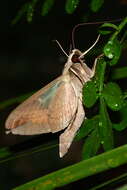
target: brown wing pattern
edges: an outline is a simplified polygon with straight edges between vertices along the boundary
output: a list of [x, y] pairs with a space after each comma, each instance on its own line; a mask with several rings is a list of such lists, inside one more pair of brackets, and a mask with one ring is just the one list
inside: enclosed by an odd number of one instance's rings
[[[70, 82], [65, 76], [61, 76], [40, 90], [29, 98], [15, 109], [9, 116], [5, 124], [7, 129], [10, 129], [11, 132], [15, 134], [27, 135], [40, 134], [40, 133], [55, 132], [67, 127], [67, 126], [71, 120], [74, 113], [76, 109], [76, 97]], [[73, 97], [72, 99], [71, 93], [73, 93]]]
[[53, 97], [52, 101], [49, 106], [49, 122], [48, 122], [51, 127], [52, 125], [52, 132], [56, 132], [61, 130], [65, 128], [70, 124], [71, 120], [72, 120], [77, 108], [77, 98], [74, 90], [72, 86], [70, 81], [68, 82], [64, 82], [64, 85], [61, 85], [58, 89], [56, 93], [56, 96]]
[[38, 117], [39, 119], [40, 114], [39, 114], [42, 109], [40, 111], [40, 105], [38, 101], [38, 97], [42, 94], [43, 94], [56, 83], [60, 80], [61, 80], [61, 77], [59, 77], [53, 81], [38, 91], [26, 100], [21, 104], [13, 111], [11, 113], [7, 119], [5, 125], [6, 128], [9, 129], [14, 128], [21, 124], [26, 123], [26, 120], [29, 120], [33, 118], [34, 121], [35, 115], [37, 116], [38, 115], [37, 119]]

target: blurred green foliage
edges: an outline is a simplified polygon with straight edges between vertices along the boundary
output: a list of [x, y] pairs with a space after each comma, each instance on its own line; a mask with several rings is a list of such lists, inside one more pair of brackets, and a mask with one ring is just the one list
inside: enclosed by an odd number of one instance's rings
[[[114, 140], [113, 133], [113, 128], [117, 130], [121, 130], [127, 128], [127, 122], [126, 117], [127, 111], [127, 100], [125, 94], [125, 92], [121, 90], [120, 86], [116, 83], [110, 78], [107, 77], [105, 83], [105, 75], [106, 69], [111, 67], [113, 70], [113, 66], [118, 63], [121, 54], [121, 50], [122, 44], [121, 46], [120, 38], [118, 41], [118, 37], [123, 28], [127, 26], [127, 18], [125, 18], [118, 26], [111, 23], [106, 23], [102, 25], [99, 29], [103, 28], [104, 35], [101, 31], [101, 33], [105, 36], [107, 29], [107, 25], [108, 27], [108, 32], [110, 27], [116, 30], [110, 35], [108, 42], [104, 46], [102, 54], [102, 56], [98, 59], [95, 76], [91, 81], [84, 85], [83, 92], [83, 101], [84, 105], [88, 108], [92, 108], [98, 99], [99, 108], [98, 123], [97, 121], [95, 126], [94, 124], [94, 130], [93, 127], [93, 122], [88, 121], [92, 124], [89, 127], [89, 129], [93, 128], [92, 129], [89, 133], [88, 137], [85, 141], [84, 147], [86, 147], [86, 150], [91, 150], [91, 151], [87, 151], [83, 154], [85, 159], [96, 154], [98, 147], [98, 150], [101, 145], [103, 147], [105, 151], [112, 149], [114, 147], [113, 138]], [[107, 109], [107, 105], [112, 111], [119, 111], [121, 120], [121, 122], [116, 124], [112, 123]], [[81, 134], [77, 136], [83, 136], [83, 133], [81, 130]], [[93, 154], [91, 154], [92, 149], [91, 147], [93, 147]], [[96, 141], [92, 141], [92, 139], [96, 138]], [[85, 149], [83, 147], [83, 153]], [[126, 74], [125, 78], [126, 76], [127, 78], [127, 72]], [[84, 132], [84, 137], [86, 136]], [[95, 142], [96, 145], [94, 145], [94, 142]], [[93, 117], [91, 120], [93, 121]], [[96, 151], [94, 151], [94, 147], [95, 149]], [[125, 74], [124, 71], [123, 74]], [[122, 71], [121, 74], [122, 76]]]
[[[38, 2], [42, 0], [29, 0], [28, 2], [24, 3], [22, 7], [19, 10], [16, 16], [12, 21], [12, 24], [16, 24], [24, 15], [26, 18], [27, 22], [31, 22], [32, 21], [35, 10], [37, 8]], [[43, 3], [42, 4], [40, 10], [40, 14], [43, 16], [45, 16], [50, 12], [53, 7], [54, 5], [55, 7], [56, 0], [45, 0], [41, 2]], [[80, 7], [81, 0], [66, 0], [65, 3], [65, 9], [66, 13], [71, 14], [79, 7]], [[96, 12], [100, 10], [104, 3], [104, 0], [90, 0], [89, 5], [89, 10], [93, 12]]]

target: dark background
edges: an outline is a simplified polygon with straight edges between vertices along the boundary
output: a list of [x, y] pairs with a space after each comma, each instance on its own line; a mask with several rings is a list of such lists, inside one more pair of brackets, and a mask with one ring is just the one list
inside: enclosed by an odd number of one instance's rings
[[[22, 94], [38, 90], [61, 74], [64, 65], [66, 61], [66, 57], [54, 41], [52, 40], [57, 39], [68, 54], [71, 40], [71, 32], [73, 27], [80, 22], [84, 22], [83, 18], [88, 11], [89, 5], [89, 1], [82, 1], [79, 8], [71, 15], [69, 15], [65, 12], [64, 7], [65, 1], [57, 1], [52, 9], [46, 17], [42, 17], [40, 14], [40, 5], [36, 10], [32, 23], [28, 24], [23, 16], [20, 22], [12, 26], [11, 22], [14, 17], [21, 6], [25, 1], [21, 0], [17, 1], [17, 0], [9, 1], [1, 1], [1, 14], [0, 45], [0, 102], [13, 97], [16, 97]], [[50, 172], [79, 161], [80, 159], [81, 143], [74, 143], [66, 157], [61, 160], [58, 156], [58, 147], [42, 152], [7, 162], [1, 165], [0, 166], [0, 190], [7, 190]], [[1, 147], [5, 147], [10, 146], [10, 148], [14, 153], [22, 150], [26, 150], [51, 140], [58, 139], [59, 134], [50, 134], [28, 137], [9, 135], [5, 135], [4, 123], [8, 114], [17, 104], [0, 111], [0, 125], [1, 129], [0, 144]], [[118, 1], [114, 0], [106, 2], [104, 7], [97, 13], [92, 13], [88, 20], [92, 22], [123, 18], [127, 12], [127, 1]], [[97, 25], [85, 26], [78, 29], [75, 35], [76, 48], [77, 48], [83, 51], [90, 47], [97, 37]], [[65, 187], [62, 189], [70, 189], [79, 185], [88, 189], [92, 184], [96, 184], [100, 181], [123, 172], [126, 168], [125, 166], [94, 177], [89, 179], [89, 178]], [[119, 138], [119, 142], [122, 138], [126, 139], [124, 131]]]

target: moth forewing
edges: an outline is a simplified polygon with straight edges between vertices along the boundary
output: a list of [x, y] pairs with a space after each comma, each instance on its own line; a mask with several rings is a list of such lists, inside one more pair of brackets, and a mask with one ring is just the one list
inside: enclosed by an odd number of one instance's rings
[[[53, 99], [50, 104], [48, 109], [49, 111], [49, 125], [52, 126], [52, 132], [56, 132], [61, 130], [67, 127], [69, 127], [68, 126], [73, 118], [74, 113], [75, 114], [77, 107], [77, 98], [75, 92], [71, 83], [71, 80], [70, 75], [66, 75], [62, 77], [64, 78], [63, 85], [60, 86], [56, 93], [56, 96], [53, 97]], [[68, 78], [69, 76], [69, 80]]]
[[[54, 85], [60, 81], [61, 81], [61, 76], [59, 77], [41, 89], [35, 93], [30, 97], [18, 106], [17, 107], [17, 108], [12, 111], [8, 117], [5, 123], [5, 125], [6, 129], [10, 129], [10, 130], [17, 127], [19, 123], [16, 122], [19, 121], [23, 124], [28, 120], [28, 116], [29, 116], [29, 120], [33, 118], [33, 117], [37, 111], [38, 109], [38, 112], [43, 110], [42, 105], [40, 101], [40, 96], [44, 94], [46, 94], [44, 93], [48, 91], [47, 90], [54, 86]], [[40, 116], [40, 115], [36, 115], [37, 117], [38, 120]], [[23, 116], [26, 116], [24, 119]]]
[[59, 147], [60, 151], [59, 150], [60, 157], [63, 157], [67, 152], [75, 136], [83, 121], [85, 116], [85, 112], [83, 108], [82, 101], [82, 86], [83, 86], [81, 82], [77, 76], [73, 76], [75, 77], [72, 77], [72, 81], [71, 82], [75, 92], [77, 99], [77, 108], [74, 116], [73, 119], [70, 124], [67, 128], [60, 136], [60, 143]]
[[10, 129], [10, 130], [13, 134], [28, 135], [39, 134], [43, 133], [54, 132], [53, 133], [61, 130], [67, 127], [71, 121], [76, 111], [77, 105], [77, 100], [74, 89], [72, 87], [69, 75], [64, 75], [59, 78], [59, 80], [54, 81], [50, 86], [49, 84], [47, 88], [42, 89], [16, 108], [10, 115], [7, 120], [6, 123], [6, 128]]
[[85, 64], [81, 58], [82, 54], [78, 49], [74, 49], [70, 55], [69, 55], [67, 63], [65, 65], [61, 76], [56, 79], [40, 90], [33, 95], [17, 107], [9, 116], [5, 124], [6, 129], [7, 129], [14, 134], [27, 135], [31, 135], [51, 132], [53, 133], [61, 130], [67, 128], [60, 136], [60, 157], [64, 156], [68, 150], [77, 131], [81, 125], [85, 116], [85, 112], [83, 108], [82, 101], [82, 88], [85, 83], [93, 76], [94, 72]]

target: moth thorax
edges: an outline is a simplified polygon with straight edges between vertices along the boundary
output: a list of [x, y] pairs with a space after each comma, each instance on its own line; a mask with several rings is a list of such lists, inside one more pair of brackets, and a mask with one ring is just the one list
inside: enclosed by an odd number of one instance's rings
[[77, 63], [76, 63], [72, 65], [71, 70], [80, 80], [82, 83], [83, 85], [86, 81], [86, 76], [87, 78], [86, 73], [84, 69], [81, 64]]

